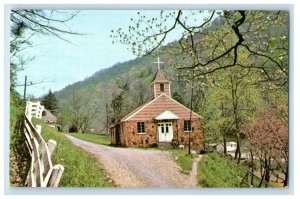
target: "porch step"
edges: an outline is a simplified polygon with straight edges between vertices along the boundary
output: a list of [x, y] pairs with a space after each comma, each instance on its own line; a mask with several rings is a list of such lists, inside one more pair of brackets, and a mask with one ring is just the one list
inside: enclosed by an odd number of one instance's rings
[[171, 142], [161, 142], [157, 144], [158, 146], [158, 148], [166, 149], [173, 148], [173, 147]]

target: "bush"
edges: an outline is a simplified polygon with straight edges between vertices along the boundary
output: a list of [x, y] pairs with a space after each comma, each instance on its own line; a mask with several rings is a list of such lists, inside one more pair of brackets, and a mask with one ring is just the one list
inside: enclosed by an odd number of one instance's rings
[[73, 125], [72, 124], [69, 128], [69, 132], [72, 133], [78, 132], [78, 130], [77, 126]]
[[24, 122], [25, 105], [20, 98], [21, 97], [11, 92], [10, 99], [10, 150], [9, 157], [10, 155], [10, 160], [9, 164], [10, 168], [9, 175], [10, 173], [10, 185], [15, 186], [25, 186], [25, 183], [30, 165], [30, 155], [25, 142], [24, 125], [23, 120]]

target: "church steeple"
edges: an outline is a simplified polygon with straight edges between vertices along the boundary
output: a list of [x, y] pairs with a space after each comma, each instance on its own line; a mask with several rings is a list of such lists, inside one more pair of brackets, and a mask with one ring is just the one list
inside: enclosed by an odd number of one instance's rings
[[155, 74], [151, 84], [151, 95], [152, 99], [156, 98], [157, 97], [161, 94], [164, 93], [169, 96], [171, 96], [170, 82], [166, 79], [164, 75], [160, 69], [160, 65], [159, 64], [164, 62], [160, 62], [159, 58], [158, 56], [158, 61], [153, 63], [157, 63], [158, 64], [158, 68], [156, 74]]

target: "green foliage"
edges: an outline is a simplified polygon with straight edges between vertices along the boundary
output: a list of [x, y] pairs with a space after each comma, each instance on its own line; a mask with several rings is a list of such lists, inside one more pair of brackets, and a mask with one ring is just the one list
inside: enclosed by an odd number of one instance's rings
[[45, 141], [52, 139], [57, 142], [57, 146], [54, 151], [52, 155], [52, 159], [54, 164], [59, 164], [63, 165], [65, 169], [60, 182], [60, 187], [113, 187], [112, 183], [107, 179], [104, 171], [99, 164], [96, 158], [79, 148], [73, 145], [65, 136], [49, 126], [43, 122], [38, 120], [39, 121], [34, 122], [42, 125], [42, 135]]
[[42, 105], [44, 105], [44, 107], [52, 113], [55, 114], [57, 114], [58, 110], [58, 101], [55, 96], [52, 92], [53, 91], [49, 90], [48, 94], [45, 95], [42, 100]]
[[234, 188], [241, 187], [240, 183], [241, 183], [243, 178], [246, 174], [239, 170], [229, 162], [229, 161], [219, 157], [216, 153], [212, 153], [210, 154], [203, 155], [198, 165], [198, 179], [199, 185], [203, 187], [218, 188]]
[[24, 118], [23, 114], [25, 113], [24, 104], [19, 95], [13, 91], [11, 91], [10, 100], [10, 155], [10, 184], [14, 186], [24, 186], [28, 172], [30, 164], [30, 155], [27, 149], [25, 142], [25, 138], [23, 122]]
[[74, 134], [70, 134], [73, 136], [82, 140], [83, 140], [97, 144], [108, 145], [112, 142], [110, 142], [110, 137], [106, 135], [93, 134], [89, 133], [72, 133]]
[[179, 150], [176, 150], [176, 152], [173, 152], [175, 157], [175, 159], [177, 163], [181, 168], [182, 169], [182, 173], [187, 174], [189, 174], [192, 169], [193, 159], [193, 155], [189, 154], [188, 155], [186, 151]]
[[186, 105], [187, 104], [185, 99], [184, 98], [180, 93], [176, 92], [174, 92], [172, 96], [172, 98], [179, 102], [180, 103], [184, 105]]

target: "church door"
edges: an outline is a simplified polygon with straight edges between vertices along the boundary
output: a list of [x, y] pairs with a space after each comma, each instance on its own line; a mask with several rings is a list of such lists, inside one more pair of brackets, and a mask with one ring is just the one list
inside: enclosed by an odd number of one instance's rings
[[158, 142], [171, 142], [173, 138], [173, 130], [172, 123], [170, 122], [166, 122], [162, 123], [158, 123]]

